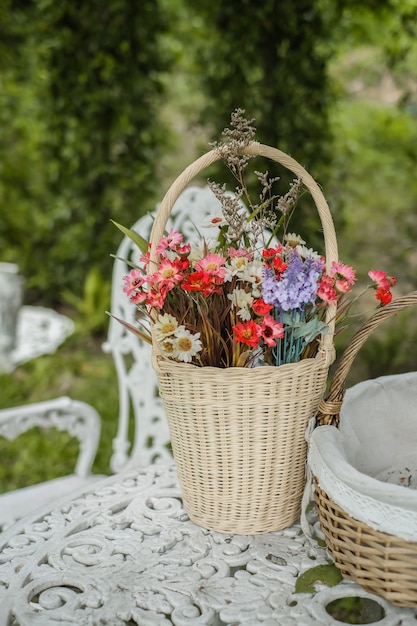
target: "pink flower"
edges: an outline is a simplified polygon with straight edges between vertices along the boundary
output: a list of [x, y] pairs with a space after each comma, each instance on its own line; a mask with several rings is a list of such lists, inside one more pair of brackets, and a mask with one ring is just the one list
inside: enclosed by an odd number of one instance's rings
[[223, 257], [215, 253], [209, 253], [202, 259], [196, 262], [195, 265], [196, 270], [205, 272], [211, 276], [214, 276], [222, 280], [224, 279], [226, 272], [226, 268], [222, 266], [226, 263], [226, 258]]
[[387, 273], [381, 270], [370, 270], [367, 275], [376, 283], [377, 287], [382, 289], [385, 291], [389, 291], [396, 283], [396, 279], [392, 276], [387, 276]]
[[337, 289], [339, 281], [342, 287], [340, 290], [344, 293], [351, 290], [350, 289], [356, 281], [356, 274], [355, 270], [351, 267], [343, 264], [339, 262], [333, 262], [331, 267], [330, 276], [335, 277], [335, 284]]
[[191, 245], [192, 244], [188, 243], [182, 246], [178, 246], [176, 250], [176, 253], [181, 257], [188, 257], [191, 251]]
[[125, 284], [123, 291], [130, 297], [133, 292], [137, 289], [141, 287], [146, 281], [146, 277], [141, 270], [137, 269], [132, 269], [128, 275], [122, 277]]
[[153, 290], [148, 293], [146, 302], [147, 306], [151, 307], [152, 308], [158, 308], [160, 311], [163, 307], [165, 302], [165, 298], [166, 292], [161, 292], [154, 290]]
[[230, 259], [237, 258], [245, 257], [249, 259], [250, 260], [252, 260], [253, 256], [252, 252], [248, 250], [244, 249], [241, 248], [237, 249], [231, 247], [231, 248], [228, 249], [228, 252]]
[[182, 234], [175, 231], [172, 227], [169, 231], [168, 235], [162, 238], [157, 246], [157, 254], [161, 255], [165, 250], [169, 248], [175, 250], [176, 246], [182, 242], [183, 236]]
[[145, 269], [147, 269], [149, 265], [150, 255], [150, 250], [151, 244], [148, 244], [148, 248], [149, 248], [147, 252], [140, 255], [139, 260], [144, 266]]
[[283, 324], [278, 322], [270, 315], [266, 315], [262, 321], [261, 330], [261, 335], [265, 343], [269, 346], [275, 346], [276, 342], [275, 339], [284, 337]]
[[327, 303], [329, 302], [333, 302], [337, 300], [337, 294], [334, 288], [334, 281], [332, 277], [326, 274], [322, 276], [317, 292], [317, 296], [322, 300]]
[[148, 298], [148, 293], [145, 291], [139, 291], [134, 293], [130, 296], [130, 300], [136, 305], [138, 305], [142, 304], [146, 302]]
[[171, 289], [182, 280], [183, 276], [179, 270], [176, 261], [172, 261], [168, 259], [163, 259], [159, 265], [158, 271], [152, 275], [152, 280], [153, 284], [159, 283], [160, 285], [165, 287], [169, 290]]
[[341, 280], [336, 280], [334, 284], [336, 289], [339, 293], [346, 293], [350, 292], [352, 288], [352, 285], [348, 280], [345, 279]]

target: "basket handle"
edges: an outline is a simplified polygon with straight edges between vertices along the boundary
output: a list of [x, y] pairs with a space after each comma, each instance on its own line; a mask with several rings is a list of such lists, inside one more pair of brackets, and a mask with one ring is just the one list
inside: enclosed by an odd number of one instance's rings
[[[327, 272], [329, 272], [333, 261], [338, 262], [338, 251], [336, 235], [333, 220], [326, 200], [319, 186], [310, 174], [293, 158], [276, 148], [261, 144], [257, 142], [251, 142], [250, 144], [242, 148], [241, 155], [261, 156], [268, 158], [281, 164], [298, 176], [309, 191], [315, 203], [322, 225], [324, 240]], [[205, 168], [223, 158], [215, 148], [203, 155], [187, 167], [175, 180], [166, 193], [158, 209], [150, 235], [151, 248], [150, 253], [150, 268], [156, 270], [157, 260], [156, 247], [163, 236], [166, 225], [172, 209], [179, 195], [193, 179], [197, 175]], [[326, 311], [326, 322], [330, 331], [323, 338], [322, 348], [334, 354], [333, 341], [337, 305], [331, 302]]]
[[345, 382], [353, 362], [361, 347], [376, 328], [386, 320], [392, 317], [402, 310], [417, 304], [417, 290], [416, 290], [391, 302], [391, 303], [377, 310], [367, 321], [364, 325], [351, 339], [342, 355], [331, 383], [327, 397], [320, 403], [316, 419], [317, 426], [326, 425], [331, 425], [338, 426], [340, 419], [340, 412], [345, 392]]

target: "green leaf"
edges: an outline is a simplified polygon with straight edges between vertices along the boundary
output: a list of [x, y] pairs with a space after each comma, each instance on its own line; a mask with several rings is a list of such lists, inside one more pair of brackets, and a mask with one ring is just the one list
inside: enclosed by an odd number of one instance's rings
[[331, 563], [324, 565], [319, 565], [308, 570], [302, 573], [297, 579], [295, 587], [295, 593], [315, 593], [314, 583], [324, 584], [330, 587], [335, 586], [341, 582], [342, 578], [342, 574], [333, 563]]
[[284, 312], [282, 316], [282, 321], [285, 325], [289, 327], [296, 328], [305, 323], [301, 316], [300, 312], [296, 310], [294, 310], [290, 312]]
[[140, 235], [136, 231], [129, 229], [113, 220], [111, 220], [114, 225], [122, 231], [124, 235], [130, 238], [138, 247], [142, 253], [146, 253], [148, 249], [148, 242]]
[[296, 328], [294, 332], [294, 339], [303, 338], [307, 344], [311, 342], [319, 335], [323, 334], [327, 331], [328, 327], [325, 322], [321, 321], [317, 318], [313, 318], [307, 322], [299, 324], [295, 324]]

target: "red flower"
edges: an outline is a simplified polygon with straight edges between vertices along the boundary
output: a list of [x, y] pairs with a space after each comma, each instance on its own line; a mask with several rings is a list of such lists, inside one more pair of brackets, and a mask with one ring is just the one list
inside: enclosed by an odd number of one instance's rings
[[211, 282], [211, 277], [207, 273], [203, 271], [195, 272], [188, 275], [188, 277], [182, 282], [181, 287], [186, 291], [201, 291], [209, 286]]
[[262, 257], [267, 260], [271, 260], [276, 256], [277, 252], [274, 248], [267, 248], [269, 249], [264, 249], [262, 252]]
[[174, 261], [174, 263], [177, 268], [179, 272], [183, 272], [189, 268], [190, 264], [188, 258], [184, 257], [180, 257]]
[[380, 301], [380, 306], [384, 306], [392, 301], [392, 295], [390, 291], [391, 287], [396, 286], [396, 281], [395, 277], [387, 275], [385, 271], [379, 270], [370, 270], [367, 275], [376, 283], [376, 287], [375, 294], [376, 299]]
[[262, 315], [261, 316], [265, 315], [269, 313], [273, 307], [273, 306], [274, 305], [265, 303], [263, 299], [259, 297], [259, 299], [253, 301], [252, 306], [253, 311], [258, 315]]
[[276, 257], [276, 256], [282, 252], [283, 248], [284, 247], [280, 244], [279, 244], [275, 247], [277, 248], [272, 248], [264, 249], [262, 252], [262, 257], [268, 261], [270, 261]]
[[182, 282], [181, 286], [184, 291], [201, 291], [203, 295], [207, 297], [213, 293], [221, 293], [221, 289], [216, 286], [216, 277], [211, 275], [204, 271], [200, 271], [198, 272], [193, 272]]
[[380, 301], [382, 307], [383, 306], [384, 306], [392, 301], [392, 295], [390, 291], [389, 290], [385, 290], [381, 287], [377, 289], [376, 288], [375, 295], [376, 299]]
[[281, 257], [277, 256], [273, 260], [272, 264], [275, 271], [275, 273], [278, 279], [280, 278], [280, 275], [284, 273], [288, 266], [288, 264], [283, 261]]
[[232, 327], [236, 340], [249, 346], [255, 348], [259, 346], [261, 335], [261, 327], [252, 320], [245, 322], [240, 322]]

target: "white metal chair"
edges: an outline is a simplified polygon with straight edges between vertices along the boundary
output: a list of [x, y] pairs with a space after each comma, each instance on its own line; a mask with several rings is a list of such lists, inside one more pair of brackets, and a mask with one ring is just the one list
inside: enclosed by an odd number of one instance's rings
[[67, 397], [61, 397], [49, 401], [29, 404], [0, 411], [0, 435], [11, 441], [36, 426], [46, 430], [52, 427], [69, 433], [79, 441], [79, 453], [73, 473], [69, 475], [19, 489], [0, 494], [0, 529], [6, 527], [27, 513], [83, 486], [100, 477], [92, 474], [91, 470], [95, 457], [100, 436], [101, 425], [99, 416], [94, 408], [83, 402], [73, 400]]
[[[113, 443], [113, 453], [110, 464], [111, 472], [118, 472], [129, 464], [138, 464], [144, 466], [158, 459], [162, 460], [171, 458], [169, 447], [170, 437], [162, 403], [159, 397], [156, 376], [151, 364], [151, 348], [111, 317], [107, 341], [102, 348], [114, 357], [119, 387], [119, 417], [117, 433]], [[44, 402], [7, 409], [0, 411], [0, 435], [11, 440], [36, 426], [46, 429], [52, 427], [68, 432], [77, 438], [80, 444], [80, 452], [73, 474], [0, 495], [0, 530], [34, 509], [100, 478], [91, 472], [100, 436], [100, 419], [94, 408], [82, 402], [63, 397]], [[208, 187], [189, 187], [179, 197], [174, 207], [168, 229], [171, 225], [183, 233], [185, 240], [196, 242], [200, 237], [192, 223], [201, 224], [206, 216], [219, 214], [220, 204]], [[139, 251], [129, 238], [124, 237], [117, 253], [113, 271], [111, 313], [124, 320], [132, 322], [135, 316], [135, 308], [123, 292], [123, 276], [128, 273], [130, 268], [123, 259], [138, 260]], [[137, 221], [133, 228], [145, 238], [149, 238], [153, 217], [149, 213]], [[216, 228], [199, 228], [199, 232], [209, 239], [217, 236]], [[134, 433], [133, 442], [129, 439], [131, 414], [134, 422]]]

